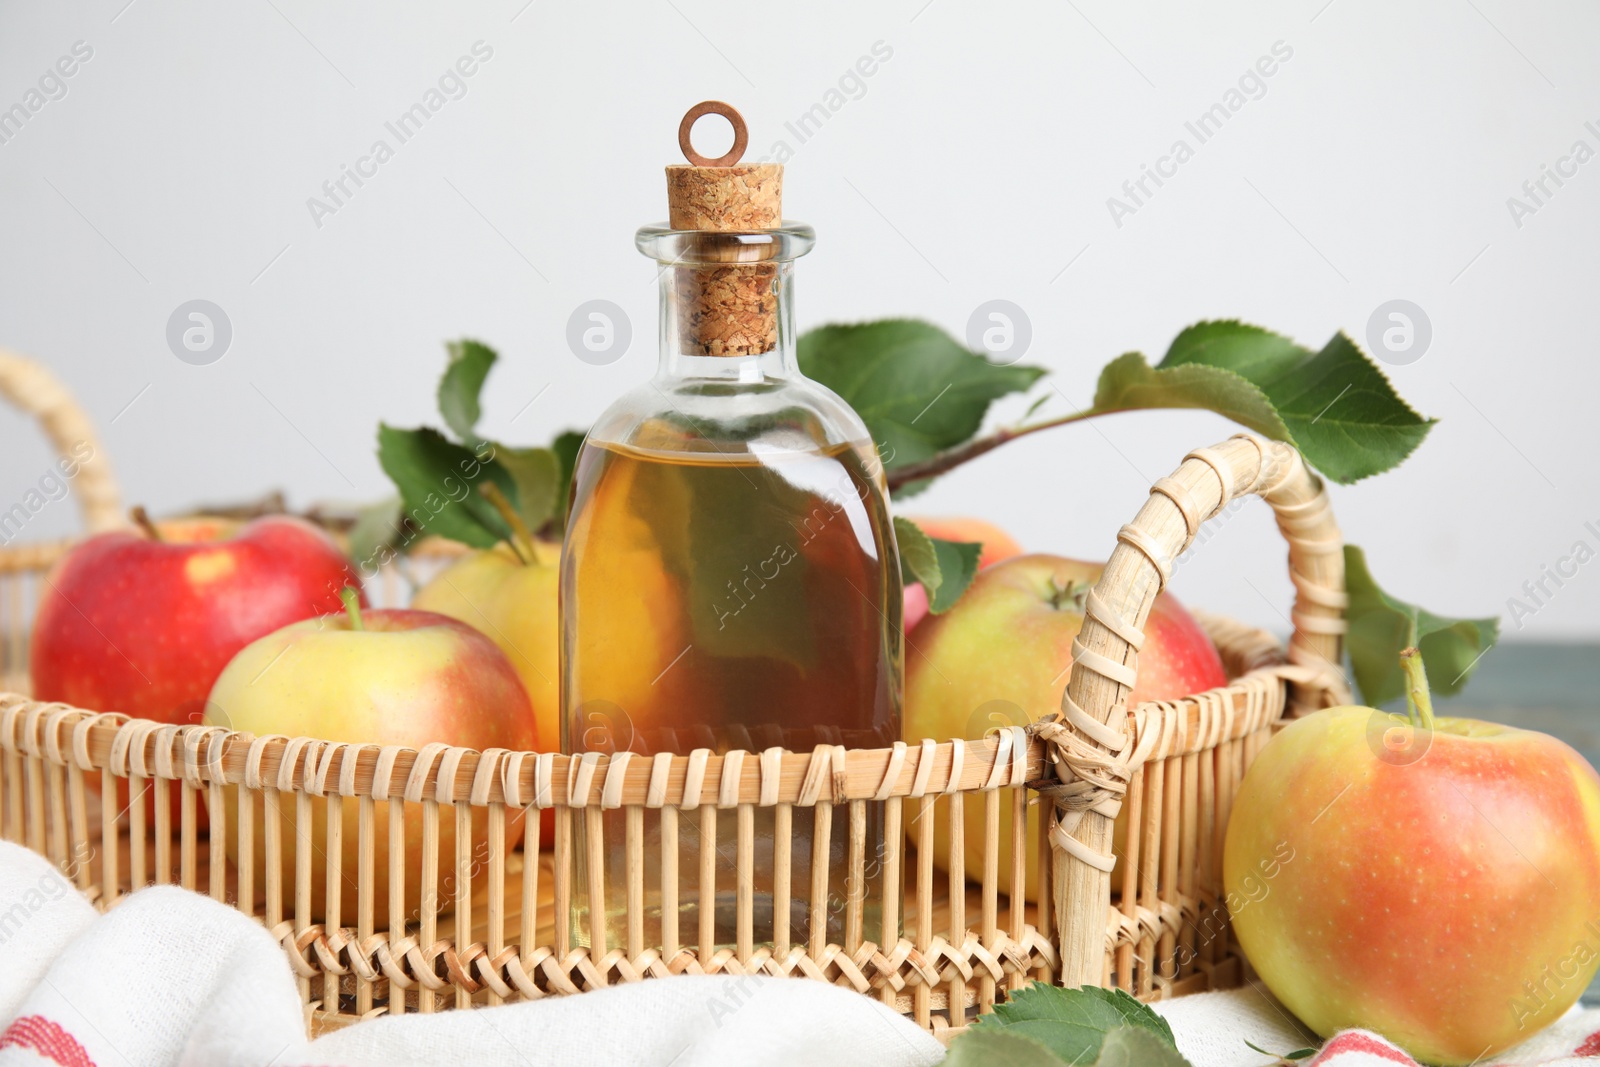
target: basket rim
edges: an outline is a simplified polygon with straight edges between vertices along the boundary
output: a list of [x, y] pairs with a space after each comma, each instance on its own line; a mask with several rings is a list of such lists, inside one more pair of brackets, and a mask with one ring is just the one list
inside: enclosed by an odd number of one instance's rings
[[[229, 785], [312, 794], [523, 807], [681, 807], [834, 803], [974, 792], [1025, 785], [1049, 774], [1049, 744], [1037, 736], [1038, 723], [1001, 729], [982, 739], [950, 739], [862, 750], [822, 744], [807, 753], [780, 749], [657, 755], [486, 751], [437, 743], [418, 747], [246, 733], [205, 725], [175, 725], [0, 693], [0, 747], [85, 771], [108, 770], [117, 777], [166, 778], [192, 786]], [[1175, 700], [1143, 703], [1130, 712], [1139, 762], [1202, 751], [1269, 725], [1282, 717], [1288, 687], [1321, 689], [1324, 706], [1340, 702], [1341, 691], [1309, 669], [1289, 663], [1282, 643], [1270, 633], [1219, 616], [1199, 615], [1196, 619], [1218, 640], [1225, 662], [1246, 667], [1223, 687]]]

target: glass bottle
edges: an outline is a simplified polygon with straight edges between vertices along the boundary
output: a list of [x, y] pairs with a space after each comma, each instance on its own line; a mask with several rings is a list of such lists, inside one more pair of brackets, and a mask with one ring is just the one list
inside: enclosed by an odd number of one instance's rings
[[[860, 417], [833, 392], [805, 378], [797, 367], [792, 298], [793, 262], [815, 242], [810, 227], [789, 222], [763, 231], [730, 232], [644, 227], [635, 243], [660, 266], [660, 361], [657, 376], [618, 399], [591, 428], [576, 462], [561, 574], [563, 752], [690, 753], [693, 749], [808, 752], [817, 744], [885, 748], [900, 738], [902, 683], [901, 579], [884, 478], [875, 448]], [[626, 917], [625, 810], [575, 816], [573, 939], [595, 950], [630, 947]], [[670, 941], [700, 945], [701, 823], [693, 811], [676, 816], [679, 878], [675, 923], [662, 924], [660, 811], [646, 810], [642, 827], [645, 879], [643, 947]], [[847, 836], [837, 816], [829, 839], [827, 930], [809, 929], [813, 810], [792, 808], [789, 940], [843, 943]], [[728, 810], [716, 822], [715, 946], [735, 944], [737, 818]], [[755, 809], [753, 930], [756, 943], [774, 942], [773, 809]], [[589, 819], [602, 829], [606, 914], [602, 923], [590, 913]], [[706, 309], [730, 301], [753, 309], [742, 332]], [[867, 838], [869, 872], [879, 869], [884, 827], [873, 814]], [[883, 888], [868, 883], [865, 928], [874, 934]]]

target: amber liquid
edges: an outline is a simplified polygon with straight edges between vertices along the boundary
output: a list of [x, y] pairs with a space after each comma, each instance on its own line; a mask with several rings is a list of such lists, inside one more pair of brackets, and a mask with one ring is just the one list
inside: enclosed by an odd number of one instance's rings
[[[563, 750], [687, 754], [697, 748], [759, 752], [773, 746], [806, 753], [819, 743], [886, 748], [900, 737], [902, 587], [881, 478], [869, 473], [870, 445], [811, 451], [659, 452], [590, 443], [578, 457], [563, 571]], [[739, 812], [682, 811], [676, 818], [677, 922], [662, 923], [662, 814], [648, 809], [634, 827], [644, 856], [643, 947], [683, 945], [735, 945], [738, 938]], [[757, 943], [805, 942], [816, 934], [843, 944], [847, 912], [848, 808], [833, 813], [827, 847], [827, 900], [812, 899], [814, 809], [789, 808], [790, 895], [786, 938], [774, 913], [774, 808], [756, 808], [748, 834], [753, 854], [748, 935]], [[573, 934], [578, 944], [630, 950], [627, 916], [627, 812], [613, 809], [574, 817], [575, 903]], [[874, 937], [883, 888], [870, 879], [881, 867], [883, 827], [874, 811], [867, 824], [865, 925]], [[715, 848], [715, 890], [703, 893], [702, 849]], [[603, 871], [591, 871], [592, 837], [599, 831]], [[603, 906], [591, 901], [591, 886], [603, 889]], [[715, 805], [715, 783], [707, 782], [706, 800]], [[710, 908], [710, 926], [703, 925], [702, 902]]]

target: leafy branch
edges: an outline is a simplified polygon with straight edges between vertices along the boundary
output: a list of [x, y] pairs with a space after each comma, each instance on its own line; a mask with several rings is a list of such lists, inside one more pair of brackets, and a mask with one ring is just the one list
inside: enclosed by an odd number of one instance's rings
[[[805, 372], [840, 392], [862, 415], [885, 454], [886, 476], [892, 490], [917, 485], [1020, 437], [1100, 416], [1139, 410], [1179, 408], [1211, 410], [1265, 436], [1296, 445], [1310, 464], [1343, 485], [1396, 467], [1420, 445], [1435, 421], [1421, 416], [1400, 397], [1379, 368], [1342, 332], [1316, 352], [1268, 330], [1235, 321], [1202, 322], [1181, 332], [1155, 367], [1137, 351], [1121, 355], [1102, 369], [1091, 407], [1069, 414], [974, 436], [991, 402], [1007, 394], [1026, 390], [1046, 372], [1041, 368], [994, 366], [927, 323], [892, 320], [855, 326], [827, 327], [802, 337], [800, 355]], [[900, 364], [924, 367], [920, 381], [908, 384]], [[943, 417], [916, 427], [941, 404]]]
[[1399, 698], [1406, 692], [1406, 681], [1396, 649], [1419, 648], [1435, 694], [1452, 695], [1463, 689], [1474, 668], [1498, 639], [1498, 618], [1460, 619], [1440, 616], [1388, 594], [1377, 585], [1370, 572], [1364, 552], [1355, 545], [1344, 546], [1346, 591], [1349, 597], [1347, 646], [1355, 678], [1365, 702], [1374, 707]]
[[[1033, 403], [1020, 423], [979, 434], [991, 404], [1002, 397], [1029, 391], [1047, 372], [1040, 367], [994, 365], [930, 323], [887, 320], [856, 325], [822, 327], [801, 337], [798, 360], [805, 374], [835, 390], [859, 412], [878, 447], [888, 485], [900, 500], [917, 494], [933, 479], [1021, 437], [1094, 418], [1138, 410], [1195, 409], [1215, 412], [1254, 432], [1295, 445], [1311, 466], [1336, 483], [1349, 484], [1398, 466], [1421, 444], [1434, 424], [1400, 397], [1380, 368], [1342, 332], [1315, 351], [1263, 328], [1231, 320], [1201, 322], [1180, 332], [1157, 365], [1136, 351], [1116, 357], [1101, 370], [1090, 407], [1029, 423], [1044, 398]], [[1419, 644], [1430, 673], [1458, 690], [1497, 636], [1493, 620], [1446, 619], [1395, 599], [1377, 588], [1358, 549], [1350, 548], [1350, 656], [1364, 698], [1377, 704], [1399, 694], [1398, 652], [1409, 644]], [[921, 580], [930, 593], [930, 611], [946, 611], [972, 581], [977, 556], [925, 537], [908, 536], [897, 519], [905, 580]]]
[[366, 511], [351, 534], [351, 555], [359, 560], [385, 556], [385, 552], [412, 548], [421, 535], [436, 535], [483, 549], [504, 541], [525, 557], [532, 538], [559, 539], [565, 521], [569, 487], [582, 433], [567, 430], [546, 447], [513, 447], [479, 435], [482, 389], [498, 357], [494, 350], [478, 341], [466, 339], [447, 344], [448, 360], [436, 393], [441, 417], [455, 439], [432, 427], [408, 429], [379, 425], [378, 459], [398, 490], [398, 497]]
[[[1394, 468], [1412, 454], [1435, 425], [1399, 396], [1381, 369], [1342, 332], [1316, 351], [1259, 326], [1229, 320], [1201, 322], [1181, 331], [1156, 365], [1136, 351], [1117, 356], [1101, 370], [1091, 404], [1080, 411], [1027, 422], [1051, 394], [1036, 399], [1018, 424], [980, 432], [994, 402], [1029, 391], [1048, 373], [1044, 367], [993, 364], [932, 324], [904, 318], [816, 328], [801, 337], [797, 352], [802, 372], [840, 395], [861, 417], [878, 449], [888, 486], [901, 501], [925, 489], [933, 479], [1019, 438], [1089, 419], [1140, 410], [1183, 409], [1210, 410], [1269, 438], [1293, 444], [1316, 469], [1335, 483], [1348, 484]], [[435, 429], [380, 428], [379, 457], [400, 495], [351, 535], [360, 548], [406, 529], [406, 548], [420, 531], [483, 547], [515, 538], [510, 514], [537, 537], [558, 541], [564, 529], [573, 469], [584, 434], [567, 430], [547, 446], [517, 448], [480, 436], [481, 392], [498, 356], [482, 342], [463, 340], [448, 345], [449, 359], [437, 390], [440, 415], [453, 438]], [[1458, 690], [1498, 635], [1494, 619], [1447, 619], [1388, 596], [1372, 580], [1359, 549], [1349, 549], [1350, 652], [1356, 678], [1368, 702], [1379, 703], [1396, 696], [1398, 651], [1416, 643], [1442, 693]], [[921, 582], [935, 614], [953, 607], [976, 575], [980, 546], [932, 539], [907, 518], [895, 519], [904, 582]], [[481, 486], [492, 485], [510, 512], [485, 498]]]

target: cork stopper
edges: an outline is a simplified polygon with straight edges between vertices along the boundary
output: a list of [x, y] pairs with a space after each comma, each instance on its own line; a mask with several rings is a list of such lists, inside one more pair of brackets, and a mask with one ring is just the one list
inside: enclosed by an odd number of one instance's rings
[[[679, 144], [690, 163], [666, 166], [670, 227], [675, 230], [742, 232], [778, 229], [781, 225], [782, 164], [739, 164], [748, 142], [748, 130], [739, 112], [726, 103], [707, 100], [688, 110], [679, 126]], [[726, 265], [674, 267], [681, 350], [713, 356], [760, 355], [777, 346], [777, 264], [731, 262]], [[736, 138], [730, 152], [711, 160], [694, 151], [691, 138], [694, 123], [706, 114], [720, 114], [732, 124]]]

